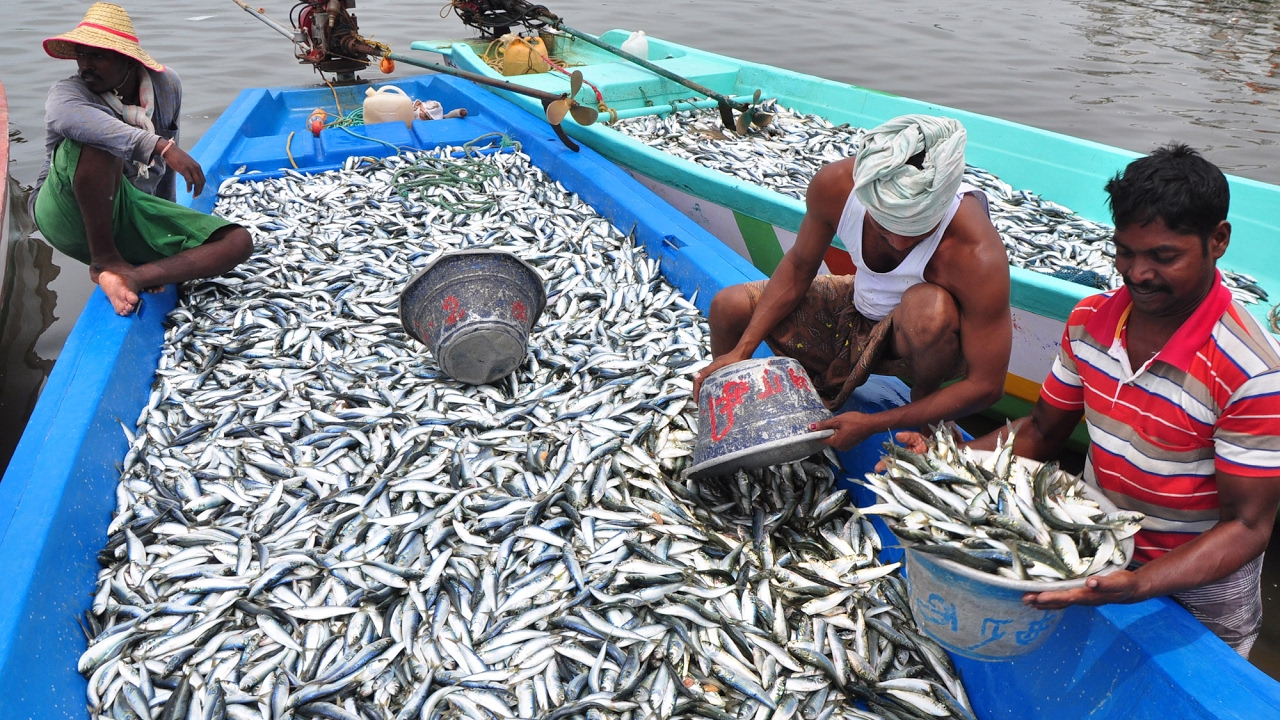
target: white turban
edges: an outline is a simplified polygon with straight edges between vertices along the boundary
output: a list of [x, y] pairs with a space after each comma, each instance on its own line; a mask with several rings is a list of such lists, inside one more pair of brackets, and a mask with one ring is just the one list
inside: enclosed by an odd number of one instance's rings
[[[856, 157], [854, 176], [856, 196], [876, 221], [887, 230], [900, 235], [915, 236], [927, 233], [942, 221], [960, 184], [965, 167], [964, 154], [966, 132], [959, 122], [950, 118], [921, 115], [906, 115], [891, 120], [869, 131], [865, 136]], [[925, 154], [922, 170], [909, 165], [907, 160], [923, 150]]]

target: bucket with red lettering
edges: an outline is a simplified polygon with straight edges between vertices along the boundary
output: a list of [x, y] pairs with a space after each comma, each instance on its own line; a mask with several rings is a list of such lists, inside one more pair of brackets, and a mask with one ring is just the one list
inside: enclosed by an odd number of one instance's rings
[[546, 293], [542, 279], [532, 267], [508, 252], [493, 250], [466, 250], [447, 253], [434, 261], [407, 283], [400, 296], [400, 321], [408, 334], [429, 347], [442, 371], [456, 380], [470, 384], [488, 383], [510, 374], [526, 357], [529, 333], [546, 305]]
[[804, 368], [793, 358], [773, 357], [764, 359], [752, 359], [726, 366], [713, 373], [704, 381], [699, 394], [699, 433], [689, 474], [695, 477], [724, 475], [801, 460], [826, 448], [821, 440], [835, 433], [831, 430], [809, 432], [809, 424], [830, 419], [832, 415], [823, 404]]

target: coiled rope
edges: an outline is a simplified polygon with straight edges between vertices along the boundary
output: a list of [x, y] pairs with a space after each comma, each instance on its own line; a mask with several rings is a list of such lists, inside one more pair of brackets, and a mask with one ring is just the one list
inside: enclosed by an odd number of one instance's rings
[[[463, 145], [463, 156], [459, 158], [443, 158], [426, 155], [418, 155], [411, 165], [396, 170], [391, 179], [392, 188], [407, 200], [413, 192], [418, 192], [420, 200], [455, 214], [466, 214], [484, 212], [496, 207], [496, 200], [483, 188], [486, 182], [499, 176], [499, 169], [486, 159], [483, 150], [502, 151], [511, 148], [516, 152], [521, 151], [521, 144], [503, 133], [494, 132], [477, 137]], [[432, 192], [432, 188], [445, 188], [456, 192]], [[480, 145], [485, 140], [491, 141]], [[451, 198], [450, 193], [458, 199]]]

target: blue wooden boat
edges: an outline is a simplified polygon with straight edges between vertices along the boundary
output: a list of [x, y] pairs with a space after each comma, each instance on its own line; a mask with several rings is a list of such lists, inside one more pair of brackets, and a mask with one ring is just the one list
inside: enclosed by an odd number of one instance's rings
[[[146, 299], [137, 317], [119, 318], [99, 291], [93, 295], [71, 334], [0, 486], [0, 563], [6, 578], [0, 585], [0, 718], [84, 718], [86, 681], [74, 669], [86, 643], [75, 619], [89, 604], [98, 567], [95, 555], [102, 545], [127, 444], [119, 422], [131, 423], [148, 399], [163, 341], [162, 321], [177, 299], [173, 287]], [[339, 167], [348, 156], [388, 155], [387, 143], [415, 147], [458, 144], [489, 132], [502, 132], [521, 142], [533, 161], [620, 227], [635, 227], [635, 239], [660, 261], [663, 275], [687, 294], [695, 291], [704, 313], [712, 295], [724, 286], [762, 277], [762, 273], [593, 151], [569, 152], [556, 141], [547, 125], [471, 84], [437, 75], [395, 81], [410, 95], [469, 110], [467, 119], [365, 126], [360, 137], [329, 129], [314, 139], [302, 129], [310, 110], [330, 104], [329, 88], [245, 90], [193, 150], [213, 188], [241, 166], [272, 175], [289, 166], [289, 152], [303, 171]], [[1280, 686], [1246, 663], [1171, 602], [1159, 599], [1132, 606], [1072, 610], [1044, 649], [1012, 663], [958, 662], [980, 718], [1154, 718], [1158, 717], [1259, 718], [1280, 716]], [[869, 411], [906, 401], [906, 388], [895, 380], [878, 378], [855, 395], [853, 405]], [[883, 437], [874, 438], [843, 456], [850, 474], [869, 470]], [[343, 105], [356, 106], [362, 87], [338, 89]], [[214, 201], [211, 194], [182, 202], [208, 210]]]
[[[992, 172], [1017, 189], [1026, 189], [1070, 208], [1090, 220], [1111, 224], [1103, 184], [1138, 155], [1121, 149], [990, 117], [708, 52], [649, 37], [649, 61], [663, 68], [733, 98], [749, 98], [757, 90], [794, 111], [816, 114], [836, 124], [872, 127], [896, 116], [913, 113], [944, 115], [960, 120], [968, 131], [966, 161]], [[785, 250], [792, 246], [804, 211], [804, 202], [648, 146], [608, 126], [609, 115], [601, 115], [601, 122], [585, 128], [567, 121], [564, 126], [571, 136], [627, 169], [635, 177], [767, 274], [771, 274]], [[1016, 417], [1025, 415], [1053, 361], [1069, 310], [1093, 289], [1012, 267], [1013, 349], [1005, 387], [1007, 397], [996, 409]], [[690, 98], [691, 90], [573, 37], [555, 36], [555, 55], [597, 87], [620, 118], [671, 114], [673, 101]], [[1232, 245], [1220, 266], [1253, 275], [1275, 300], [1280, 299], [1280, 270], [1274, 262], [1274, 239], [1280, 231], [1280, 186], [1230, 176]], [[441, 53], [449, 63], [463, 70], [502, 77], [482, 59], [490, 40], [449, 40], [413, 42], [413, 49]], [[566, 77], [554, 71], [503, 78], [520, 85], [560, 93], [568, 88]], [[540, 116], [542, 106], [528, 98], [497, 89], [493, 91]], [[847, 256], [827, 255], [830, 272], [853, 272]], [[616, 47], [629, 36], [626, 31], [613, 30], [599, 38]], [[594, 105], [594, 94], [584, 86], [577, 99]], [[1251, 305], [1251, 309], [1262, 321], [1270, 305]]]

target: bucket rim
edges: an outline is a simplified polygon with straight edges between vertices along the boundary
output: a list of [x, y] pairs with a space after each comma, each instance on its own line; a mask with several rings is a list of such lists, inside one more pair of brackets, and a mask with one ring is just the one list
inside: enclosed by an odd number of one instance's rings
[[755, 455], [759, 455], [772, 450], [813, 442], [833, 436], [835, 431], [831, 429], [809, 432], [748, 447], [716, 457], [705, 460], [689, 467], [685, 472], [687, 477], [697, 478], [709, 472], [714, 472], [718, 467], [733, 464], [741, 459]]
[[544, 311], [547, 303], [546, 283], [534, 267], [510, 251], [492, 248], [469, 248], [444, 251], [406, 281], [398, 296], [398, 312], [403, 329], [416, 340], [430, 346], [415, 332], [405, 315], [406, 311], [405, 296], [414, 288], [423, 282], [427, 275], [446, 261], [472, 255], [486, 255], [513, 260], [536, 282], [538, 290], [534, 298], [534, 306], [529, 314], [528, 331], [531, 333]]
[[764, 358], [749, 358], [721, 367], [707, 377], [702, 386], [706, 387], [719, 377], [725, 376], [733, 372], [738, 372], [749, 368], [781, 361], [787, 364], [792, 364], [800, 370], [804, 370], [803, 365], [796, 359], [785, 356], [777, 355]]
[[[1066, 580], [1050, 581], [1016, 580], [980, 571], [957, 562], [937, 555], [929, 555], [928, 561], [969, 579], [986, 583], [1000, 588], [1025, 592], [1040, 592], [1075, 589], [1084, 586], [1088, 578], [1104, 576], [1126, 568], [1110, 564], [1094, 574]], [[1084, 496], [1098, 504], [1105, 512], [1113, 512], [1119, 509], [1113, 502], [1097, 489], [1082, 479]], [[919, 543], [900, 538], [895, 534], [894, 536], [909, 558], [913, 558], [915, 562], [922, 562], [919, 557], [926, 554], [917, 550]], [[1021, 456], [1014, 456], [1017, 461], [1033, 473], [1044, 464]], [[1135, 539], [1131, 536], [1119, 542], [1132, 561]], [[976, 458], [983, 459], [995, 455], [994, 451], [969, 449]]]

